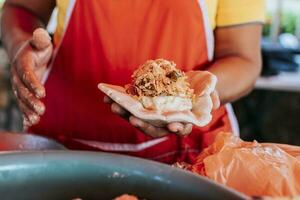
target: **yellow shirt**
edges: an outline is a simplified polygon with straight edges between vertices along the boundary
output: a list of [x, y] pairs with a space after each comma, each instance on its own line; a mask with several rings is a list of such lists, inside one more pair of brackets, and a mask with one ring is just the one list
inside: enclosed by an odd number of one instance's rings
[[[205, 0], [211, 27], [214, 29], [217, 27], [222, 27], [235, 25], [248, 23], [255, 22], [264, 22], [265, 6], [265, 0]], [[55, 42], [57, 42], [61, 36], [65, 27], [65, 23], [69, 17], [68, 14], [72, 8], [74, 0], [56, 0], [57, 2], [58, 11], [57, 24], [57, 28], [55, 34]]]
[[265, 0], [205, 0], [208, 11], [209, 18], [211, 26], [214, 30], [217, 27], [222, 27], [248, 23], [255, 22], [264, 22], [265, 12]]

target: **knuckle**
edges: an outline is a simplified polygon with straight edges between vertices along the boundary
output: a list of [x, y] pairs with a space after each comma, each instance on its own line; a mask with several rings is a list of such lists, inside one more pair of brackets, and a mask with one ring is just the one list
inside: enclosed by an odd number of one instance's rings
[[24, 88], [24, 95], [27, 100], [31, 101], [35, 101], [35, 98], [33, 94], [26, 89], [26, 91]]
[[19, 97], [24, 100], [25, 100], [29, 99], [29, 95], [27, 91], [23, 88], [19, 88], [18, 93], [19, 93]]

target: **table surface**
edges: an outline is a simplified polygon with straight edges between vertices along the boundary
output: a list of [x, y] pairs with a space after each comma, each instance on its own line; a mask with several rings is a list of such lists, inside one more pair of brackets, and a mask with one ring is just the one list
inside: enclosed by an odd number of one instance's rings
[[281, 91], [294, 92], [300, 92], [300, 72], [289, 73], [285, 72], [284, 73], [280, 73], [279, 75], [267, 77], [260, 77], [257, 81], [255, 87], [256, 89], [273, 90]]

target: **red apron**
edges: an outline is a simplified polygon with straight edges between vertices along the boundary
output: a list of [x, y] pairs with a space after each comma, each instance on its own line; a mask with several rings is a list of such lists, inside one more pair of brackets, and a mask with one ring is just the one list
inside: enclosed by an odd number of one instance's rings
[[192, 162], [201, 149], [212, 141], [216, 133], [221, 130], [230, 131], [229, 121], [224, 106], [214, 113], [213, 120], [209, 125], [203, 128], [194, 127], [192, 134], [186, 137], [179, 137], [174, 134], [154, 139], [144, 134], [110, 111], [110, 106], [102, 103], [103, 95], [97, 88], [97, 84], [101, 82], [113, 84], [124, 85], [131, 81], [131, 75], [136, 68], [147, 60], [161, 58], [175, 61], [184, 71], [202, 69], [208, 65], [212, 52], [213, 41], [209, 34], [207, 17], [201, 0], [88, 0], [76, 0], [67, 28], [62, 39], [56, 48], [57, 53], [54, 58], [48, 78], [45, 84], [47, 95], [44, 100], [46, 111], [39, 124], [31, 128], [32, 132], [53, 138], [72, 149], [96, 150], [120, 153], [146, 158], [168, 163], [179, 161]]

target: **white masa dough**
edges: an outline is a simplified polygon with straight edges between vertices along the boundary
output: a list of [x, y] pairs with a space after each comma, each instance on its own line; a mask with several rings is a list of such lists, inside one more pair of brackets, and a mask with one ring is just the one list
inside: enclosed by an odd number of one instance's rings
[[192, 108], [192, 103], [191, 99], [177, 96], [165, 96], [149, 97], [145, 97], [145, 96], [140, 99], [140, 101], [144, 108], [151, 110], [155, 110], [159, 112], [177, 112], [191, 110]]

